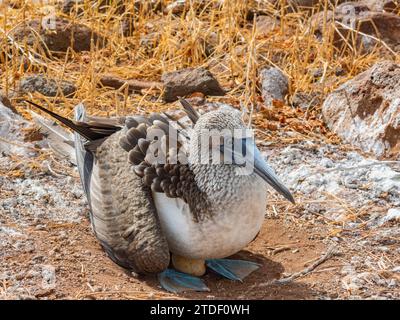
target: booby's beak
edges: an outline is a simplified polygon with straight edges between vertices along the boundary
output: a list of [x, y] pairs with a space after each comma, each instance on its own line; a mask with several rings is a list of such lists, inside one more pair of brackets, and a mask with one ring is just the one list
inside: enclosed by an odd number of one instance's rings
[[233, 155], [233, 163], [237, 164], [241, 166], [251, 166], [255, 173], [259, 176], [270, 185], [279, 193], [292, 203], [295, 204], [294, 198], [288, 188], [283, 185], [272, 169], [267, 163], [259, 150], [255, 144], [254, 139], [245, 138], [241, 138], [241, 150], [240, 151], [234, 148]]
[[279, 193], [285, 197], [286, 199], [295, 204], [294, 198], [288, 188], [283, 185], [283, 184], [272, 170], [264, 159], [258, 148], [254, 145], [254, 172], [275, 189]]

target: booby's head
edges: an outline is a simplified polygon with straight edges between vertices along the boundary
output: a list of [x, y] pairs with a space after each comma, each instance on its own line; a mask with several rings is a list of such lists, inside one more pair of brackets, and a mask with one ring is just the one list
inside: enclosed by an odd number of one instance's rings
[[195, 162], [212, 167], [214, 165], [221, 167], [226, 167], [230, 169], [235, 168], [238, 174], [243, 175], [249, 175], [254, 173], [260, 177], [288, 200], [294, 203], [294, 199], [290, 192], [277, 177], [274, 172], [267, 163], [257, 147], [254, 138], [253, 131], [245, 126], [242, 120], [242, 114], [237, 110], [227, 106], [224, 106], [217, 110], [206, 113], [198, 117], [191, 135], [190, 148], [190, 162]]

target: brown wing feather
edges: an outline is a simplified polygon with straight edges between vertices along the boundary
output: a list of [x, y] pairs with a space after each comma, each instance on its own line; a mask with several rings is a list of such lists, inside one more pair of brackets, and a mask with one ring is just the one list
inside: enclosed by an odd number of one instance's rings
[[[198, 202], [206, 203], [207, 200], [205, 196], [199, 189], [195, 181], [194, 175], [189, 166], [176, 160], [176, 153], [185, 154], [183, 143], [185, 136], [180, 134], [172, 125], [168, 119], [161, 115], [153, 115], [145, 120], [134, 118], [137, 123], [122, 133], [119, 142], [120, 146], [129, 153], [128, 158], [133, 167], [135, 173], [142, 178], [143, 183], [150, 188], [154, 192], [163, 192], [167, 197], [174, 198], [180, 198], [191, 206], [190, 207], [195, 219], [198, 220]], [[165, 163], [157, 163], [151, 156], [156, 148], [160, 148], [160, 141], [165, 139]], [[158, 133], [162, 133], [161, 140], [151, 139], [155, 129], [159, 129]], [[146, 133], [138, 129], [145, 123]], [[179, 138], [169, 140], [171, 134]], [[168, 143], [175, 140], [174, 146], [170, 146]], [[134, 123], [131, 120], [130, 124]]]

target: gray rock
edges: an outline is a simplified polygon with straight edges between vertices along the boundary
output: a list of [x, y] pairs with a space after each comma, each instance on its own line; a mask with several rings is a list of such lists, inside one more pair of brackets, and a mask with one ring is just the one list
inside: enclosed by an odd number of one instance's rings
[[278, 69], [274, 67], [266, 68], [260, 71], [260, 80], [262, 89], [261, 90], [262, 97], [265, 105], [272, 105], [274, 100], [284, 101], [289, 89], [289, 84], [288, 79], [285, 74], [284, 74]]
[[204, 68], [188, 68], [163, 74], [161, 79], [164, 84], [164, 100], [167, 102], [172, 102], [177, 100], [179, 96], [184, 96], [196, 92], [200, 92], [206, 95], [210, 95], [217, 96], [226, 94], [211, 72]]
[[[300, 10], [309, 9], [309, 10], [313, 8], [323, 10], [324, 6], [323, 7], [324, 1], [318, 0], [286, 0], [285, 5], [288, 11], [290, 12], [294, 10]], [[347, 1], [350, 2], [347, 0], [328, 0], [328, 4], [339, 4]], [[281, 0], [270, 0], [268, 1], [276, 6], [278, 6], [282, 3]]]
[[390, 209], [389, 209], [386, 215], [380, 219], [378, 225], [382, 225], [386, 223], [386, 222], [398, 220], [400, 221], [400, 208], [392, 208]]
[[364, 0], [364, 2], [371, 10], [376, 11], [381, 11], [392, 12], [397, 13], [397, 12], [400, 8], [400, 2], [396, 0]]
[[65, 96], [69, 96], [75, 93], [76, 89], [75, 85], [70, 82], [62, 80], [58, 82], [54, 79], [48, 78], [44, 75], [31, 75], [33, 76], [28, 76], [22, 79], [20, 83], [20, 90], [23, 92], [33, 92], [37, 91], [44, 95], [53, 97], [57, 95], [58, 91]]
[[60, 7], [61, 11], [65, 14], [69, 14], [75, 11], [79, 14], [80, 14], [84, 11], [83, 10], [80, 6], [81, 6], [84, 4], [84, 0], [64, 0], [61, 4], [60, 2]]
[[306, 110], [310, 108], [312, 108], [320, 104], [321, 102], [321, 97], [316, 93], [297, 92], [292, 96], [291, 101], [292, 106], [302, 108], [300, 109]]
[[396, 266], [398, 267], [394, 267], [392, 270], [392, 272], [399, 273], [400, 273], [400, 266]]
[[399, 158], [400, 146], [400, 92], [398, 89], [400, 86], [400, 66], [391, 62], [381, 62], [342, 85], [328, 96], [322, 107], [323, 117], [329, 128], [343, 139], [367, 152], [372, 152], [378, 157], [395, 157]]

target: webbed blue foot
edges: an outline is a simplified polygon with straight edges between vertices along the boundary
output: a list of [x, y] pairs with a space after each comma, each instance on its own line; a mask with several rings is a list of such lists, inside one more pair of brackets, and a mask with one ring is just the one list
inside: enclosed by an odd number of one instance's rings
[[164, 289], [170, 292], [177, 293], [188, 291], [210, 291], [209, 289], [200, 278], [186, 274], [186, 273], [179, 272], [172, 269], [166, 269], [166, 270], [158, 274], [158, 278], [161, 285]]
[[228, 279], [241, 281], [251, 273], [259, 268], [261, 266], [258, 264], [253, 262], [242, 260], [220, 259], [209, 259], [211, 260], [206, 260], [206, 264], [209, 268]]

